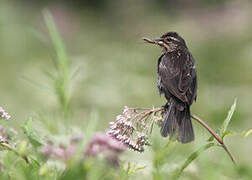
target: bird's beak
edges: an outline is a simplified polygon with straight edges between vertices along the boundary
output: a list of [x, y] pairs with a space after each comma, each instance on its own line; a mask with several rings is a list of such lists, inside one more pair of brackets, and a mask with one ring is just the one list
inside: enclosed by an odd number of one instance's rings
[[142, 39], [146, 42], [151, 43], [149, 44], [153, 44], [162, 45], [163, 43], [163, 39], [161, 38], [157, 38], [151, 39], [143, 37]]
[[161, 38], [154, 38], [153, 41], [157, 42], [162, 41], [164, 40]]

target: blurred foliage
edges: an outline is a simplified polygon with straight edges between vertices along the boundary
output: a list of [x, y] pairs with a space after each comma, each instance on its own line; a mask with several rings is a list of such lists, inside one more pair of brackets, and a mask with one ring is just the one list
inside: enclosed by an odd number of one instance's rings
[[[160, 8], [162, 9], [172, 8], [177, 7], [178, 8], [184, 5], [187, 5], [191, 7], [199, 7], [218, 6], [223, 5], [228, 0], [211, 0], [213, 1], [205, 0], [141, 0], [141, 3], [149, 4], [151, 5], [155, 5]], [[53, 3], [60, 3], [69, 5], [75, 8], [83, 8], [83, 7], [99, 9], [99, 10], [103, 10], [107, 9], [109, 5], [113, 5], [114, 1], [112, 0], [48, 0], [40, 1], [22, 0], [22, 3], [27, 3], [36, 5], [40, 4], [41, 5], [47, 5]], [[132, 2], [132, 0], [123, 0], [127, 3]]]

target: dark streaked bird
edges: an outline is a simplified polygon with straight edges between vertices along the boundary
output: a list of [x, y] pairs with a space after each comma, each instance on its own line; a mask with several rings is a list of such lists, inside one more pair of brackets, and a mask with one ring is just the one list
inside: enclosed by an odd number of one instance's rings
[[158, 87], [160, 94], [164, 94], [165, 97], [168, 101], [164, 107], [165, 109], [164, 121], [163, 125], [161, 129], [161, 135], [166, 138], [169, 134], [170, 139], [176, 139], [183, 143], [187, 143], [194, 140], [194, 133], [191, 121], [190, 107], [196, 98], [197, 94], [197, 79], [196, 70], [194, 62], [194, 59], [189, 51], [183, 38], [175, 32], [168, 32], [163, 35], [159, 38], [154, 39], [142, 38], [147, 42], [153, 44], [158, 45], [162, 48], [163, 52], [158, 61]]

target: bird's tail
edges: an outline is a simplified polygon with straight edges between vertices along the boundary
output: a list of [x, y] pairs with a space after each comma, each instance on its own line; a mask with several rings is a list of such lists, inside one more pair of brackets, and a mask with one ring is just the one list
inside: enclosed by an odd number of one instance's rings
[[167, 108], [166, 109], [163, 126], [162, 126], [161, 130], [161, 134], [163, 137], [167, 137], [169, 133], [169, 138], [172, 139], [176, 139], [182, 143], [186, 143], [190, 142], [194, 140], [194, 133], [191, 121], [190, 106], [188, 105], [183, 104], [176, 99], [172, 97], [171, 96], [169, 103], [169, 107]]

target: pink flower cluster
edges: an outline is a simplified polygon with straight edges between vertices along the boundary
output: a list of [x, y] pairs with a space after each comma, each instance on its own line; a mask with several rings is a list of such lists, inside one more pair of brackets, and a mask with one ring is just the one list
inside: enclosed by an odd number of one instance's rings
[[143, 114], [145, 113], [140, 113], [135, 110], [137, 109], [129, 108], [125, 106], [122, 114], [117, 116], [115, 122], [110, 122], [110, 130], [106, 133], [110, 136], [126, 145], [128, 147], [136, 151], [143, 152], [144, 150], [144, 145], [148, 145], [146, 132], [148, 128], [148, 124], [145, 121], [146, 118], [142, 118], [144, 117]]
[[76, 141], [72, 140], [71, 140], [68, 147], [63, 146], [62, 144], [58, 145], [53, 145], [55, 144], [51, 141], [47, 141], [45, 145], [40, 149], [40, 151], [46, 158], [53, 157], [65, 160], [71, 159], [70, 158], [75, 154], [76, 150]]
[[119, 165], [119, 159], [118, 155], [124, 151], [125, 151], [125, 148], [123, 144], [112, 138], [103, 133], [96, 133], [96, 134], [90, 143], [85, 153], [85, 157], [92, 156], [94, 157], [100, 155], [98, 154], [103, 154], [108, 162], [115, 165]]
[[[108, 162], [114, 165], [119, 165], [119, 154], [123, 152], [125, 149], [124, 145], [121, 143], [103, 133], [96, 133], [91, 141], [88, 145], [87, 149], [84, 152], [84, 157], [96, 157], [102, 154]], [[58, 145], [56, 145], [51, 141], [47, 141], [47, 143], [40, 149], [40, 153], [46, 158], [55, 158], [60, 159], [66, 161], [69, 159], [76, 153], [78, 144], [80, 138], [79, 136], [77, 140], [76, 138], [70, 140], [70, 142], [68, 146], [63, 146], [62, 144]]]

